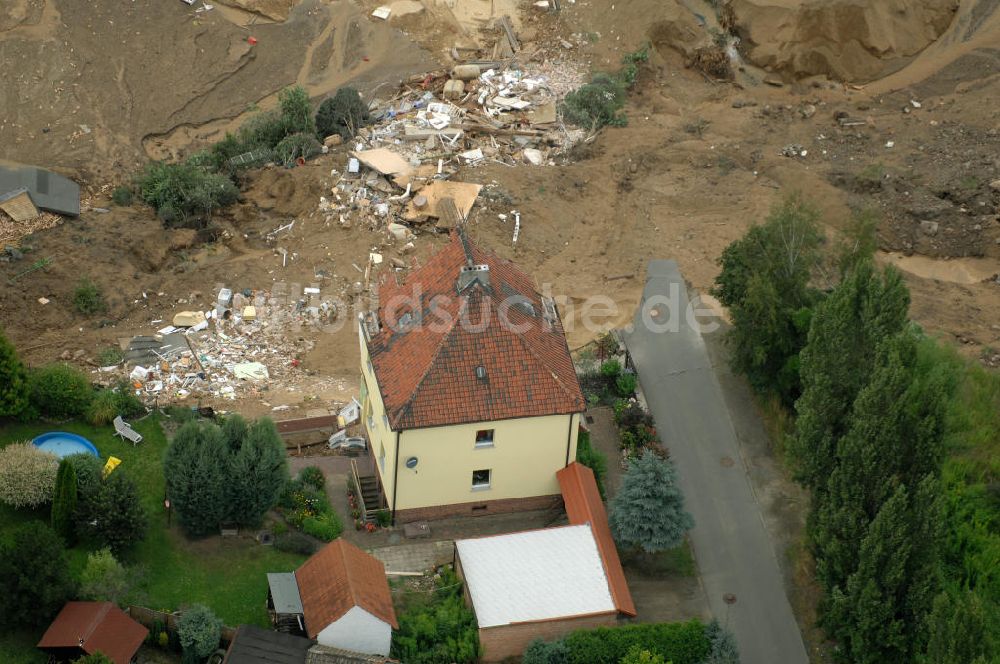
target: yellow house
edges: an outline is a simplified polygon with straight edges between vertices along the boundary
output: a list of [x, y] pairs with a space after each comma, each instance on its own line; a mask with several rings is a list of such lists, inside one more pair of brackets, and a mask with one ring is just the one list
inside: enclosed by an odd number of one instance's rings
[[368, 435], [372, 472], [378, 483], [384, 505], [390, 509], [396, 522], [546, 508], [559, 504], [560, 494], [556, 472], [575, 460], [579, 418], [585, 404], [556, 307], [550, 299], [539, 295], [532, 279], [509, 262], [473, 245], [462, 232], [457, 232], [446, 247], [402, 283], [391, 282], [380, 289], [378, 309], [362, 315], [359, 322], [362, 380], [362, 419]]

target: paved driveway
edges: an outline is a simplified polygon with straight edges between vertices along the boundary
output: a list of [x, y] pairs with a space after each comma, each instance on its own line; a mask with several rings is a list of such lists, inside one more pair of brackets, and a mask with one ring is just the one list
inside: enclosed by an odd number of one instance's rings
[[639, 373], [640, 383], [663, 440], [675, 461], [688, 508], [697, 523], [690, 534], [698, 566], [713, 614], [736, 634], [743, 664], [806, 664], [809, 660], [786, 594], [775, 553], [764, 526], [762, 513], [747, 476], [730, 416], [698, 328], [688, 322], [685, 313], [689, 297], [675, 261], [657, 260], [649, 264], [642, 306], [624, 339]]

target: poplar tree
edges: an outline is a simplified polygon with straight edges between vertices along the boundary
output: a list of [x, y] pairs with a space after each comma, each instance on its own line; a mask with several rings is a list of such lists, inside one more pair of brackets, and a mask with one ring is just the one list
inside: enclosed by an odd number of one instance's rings
[[846, 433], [853, 404], [858, 394], [870, 378], [875, 362], [877, 348], [888, 338], [901, 332], [907, 324], [909, 294], [899, 272], [891, 267], [881, 272], [869, 261], [862, 261], [855, 266], [827, 299], [818, 305], [812, 318], [807, 344], [800, 354], [800, 373], [803, 393], [796, 403], [797, 418], [794, 437], [790, 440], [790, 450], [800, 480], [816, 494], [822, 491], [836, 463], [835, 454], [838, 441]]
[[928, 642], [925, 654], [919, 661], [923, 664], [986, 664], [989, 646], [984, 611], [981, 601], [973, 592], [965, 590], [942, 591], [934, 600], [932, 610], [927, 620], [928, 630]]
[[899, 484], [911, 491], [927, 476], [938, 477], [941, 467], [946, 404], [953, 378], [946, 371], [926, 366], [918, 355], [918, 340], [907, 330], [885, 343], [869, 383], [858, 394], [850, 419], [849, 431], [838, 442], [836, 454], [837, 464], [830, 473], [827, 484], [809, 517], [808, 528], [817, 564], [817, 578], [827, 592], [844, 585], [857, 564], [857, 554], [868, 526]]
[[840, 641], [843, 647], [841, 659], [852, 664], [910, 664], [919, 650], [919, 636], [935, 591], [938, 544], [940, 540], [939, 489], [935, 480], [930, 475], [911, 491], [903, 484], [897, 485], [868, 528], [857, 556], [857, 566], [843, 587], [834, 588], [822, 622], [829, 634]]
[[67, 544], [73, 544], [75, 540], [74, 518], [77, 506], [78, 491], [76, 473], [72, 462], [64, 458], [60, 462], [58, 467], [51, 511], [51, 524], [54, 531], [63, 538]]

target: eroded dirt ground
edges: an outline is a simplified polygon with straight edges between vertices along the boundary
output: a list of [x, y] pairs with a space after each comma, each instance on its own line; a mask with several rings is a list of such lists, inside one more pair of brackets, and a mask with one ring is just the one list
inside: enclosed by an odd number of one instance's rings
[[[995, 361], [1000, 263], [998, 94], [1000, 21], [991, 0], [965, 0], [947, 23], [936, 10], [901, 27], [881, 68], [861, 57], [846, 83], [822, 63], [771, 45], [754, 45], [754, 22], [779, 20], [752, 2], [734, 3], [736, 19], [715, 18], [707, 3], [566, 1], [558, 14], [525, 3], [431, 2], [420, 11], [384, 22], [369, 17], [374, 2], [309, 0], [235, 1], [203, 13], [180, 2], [82, 3], [71, 0], [11, 0], [0, 12], [0, 158], [54, 168], [84, 184], [86, 207], [107, 207], [25, 239], [29, 258], [0, 265], [0, 322], [33, 365], [83, 350], [82, 361], [117, 338], [150, 332], [177, 310], [208, 306], [220, 284], [240, 289], [316, 283], [350, 301], [370, 250], [396, 257], [396, 247], [382, 228], [328, 224], [316, 206], [346, 162], [346, 146], [296, 169], [266, 168], [251, 174], [240, 204], [218, 215], [211, 234], [163, 230], [149, 208], [109, 206], [108, 194], [150, 158], [182, 157], [219, 138], [255, 108], [270, 108], [282, 86], [304, 84], [317, 102], [346, 81], [374, 96], [390, 95], [402, 77], [450, 65], [452, 49], [474, 44], [492, 11], [512, 11], [523, 50], [535, 62], [573, 63], [588, 70], [615, 70], [623, 54], [649, 42], [651, 49], [627, 108], [628, 127], [607, 129], [547, 167], [487, 165], [461, 170], [456, 178], [486, 184], [469, 221], [475, 239], [520, 263], [561, 298], [573, 348], [586, 343], [595, 332], [573, 324], [586, 297], [609, 296], [617, 307], [602, 317], [610, 325], [629, 318], [641, 290], [643, 266], [650, 257], [675, 257], [693, 288], [705, 292], [715, 277], [719, 252], [788, 192], [799, 191], [819, 207], [833, 243], [857, 208], [878, 211], [880, 256], [907, 272], [916, 320], [989, 364]], [[314, 347], [301, 357], [296, 390], [259, 395], [267, 407], [341, 401], [356, 390], [357, 341], [349, 316], [338, 329], [302, 330]], [[741, 37], [733, 81], [719, 80], [686, 66], [694, 44], [704, 43], [706, 28], [728, 22]], [[94, 279], [109, 297], [109, 312], [87, 319], [72, 311], [71, 289], [82, 274]], [[791, 15], [797, 48], [806, 53], [841, 18]], [[444, 238], [420, 229], [410, 261], [422, 261]], [[512, 244], [512, 224], [497, 215], [521, 212], [521, 238]], [[47, 268], [8, 282], [42, 256], [53, 261]], [[766, 51], [773, 73], [740, 61]], [[885, 26], [867, 15], [852, 18], [854, 29]], [[269, 242], [267, 233], [294, 220], [294, 229]], [[841, 117], [864, 120], [864, 125], [841, 126]]]

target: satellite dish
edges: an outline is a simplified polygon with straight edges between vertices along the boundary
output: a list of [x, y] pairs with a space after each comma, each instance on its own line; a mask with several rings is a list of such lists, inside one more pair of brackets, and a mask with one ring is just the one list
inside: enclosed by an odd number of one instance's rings
[[412, 469], [416, 467], [418, 463], [418, 457], [408, 457], [405, 461], [405, 465], [408, 469]]

